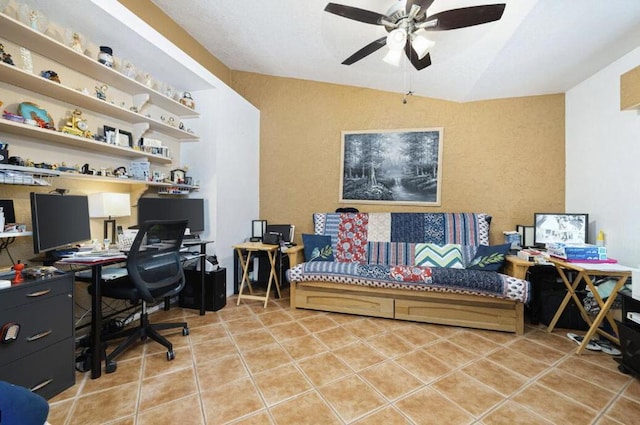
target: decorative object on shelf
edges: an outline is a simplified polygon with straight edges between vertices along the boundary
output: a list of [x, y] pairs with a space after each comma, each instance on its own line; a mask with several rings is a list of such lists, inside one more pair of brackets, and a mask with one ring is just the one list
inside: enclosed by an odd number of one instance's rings
[[190, 92], [184, 92], [182, 98], [180, 99], [180, 103], [192, 109], [195, 109], [195, 103]]
[[19, 6], [18, 12], [19, 20], [23, 23], [27, 25], [34, 30], [38, 31], [44, 34], [48, 28], [49, 22], [47, 17], [41, 11], [34, 9], [30, 8], [27, 4], [23, 4]]
[[4, 45], [0, 43], [0, 56], [2, 57], [2, 61], [10, 65], [15, 65], [15, 64], [12, 59], [11, 55], [4, 51]]
[[138, 108], [134, 105], [133, 105], [128, 109], [131, 111], [137, 113], [139, 112]]
[[133, 147], [133, 138], [131, 132], [125, 131], [120, 129], [116, 130], [116, 128], [109, 126], [103, 126], [103, 129], [106, 140], [109, 144], [121, 146], [126, 147]]
[[170, 171], [171, 175], [171, 181], [176, 184], [184, 184], [185, 180], [186, 173], [185, 170], [181, 169], [174, 169]]
[[49, 70], [45, 70], [47, 71], [41, 71], [40, 75], [44, 78], [58, 83], [62, 83], [61, 82], [58, 75], [55, 71]]
[[7, 7], [9, 3], [10, 0], [0, 0], [0, 13], [3, 13]]
[[32, 58], [31, 51], [23, 47], [20, 47], [20, 53], [22, 65], [21, 67], [24, 71], [29, 73], [33, 73], [33, 63]]
[[135, 79], [137, 72], [135, 65], [129, 61], [125, 59], [123, 59], [119, 70], [120, 70], [121, 73], [129, 78]]
[[5, 110], [3, 114], [3, 118], [7, 119], [11, 121], [22, 123], [24, 123], [24, 119], [22, 116], [15, 114], [9, 112]]
[[106, 93], [109, 87], [105, 84], [102, 84], [98, 83], [95, 87], [96, 97], [101, 100], [105, 100], [106, 102], [107, 98]]
[[113, 54], [113, 52], [111, 48], [107, 46], [101, 46], [99, 47], [100, 51], [98, 55], [98, 62], [108, 67], [112, 68], [114, 63]]
[[88, 175], [94, 175], [96, 174], [96, 170], [90, 167], [88, 163], [85, 163], [81, 168], [81, 174]]
[[65, 41], [68, 46], [75, 51], [79, 53], [84, 54], [84, 50], [83, 43], [84, 37], [79, 33], [68, 28], [65, 31]]
[[47, 111], [41, 108], [37, 105], [33, 103], [29, 102], [21, 102], [18, 107], [18, 114], [26, 119], [30, 119], [36, 121], [38, 126], [49, 129], [55, 130], [54, 122], [52, 118]]
[[88, 124], [86, 119], [82, 118], [82, 112], [78, 109], [76, 109], [70, 113], [72, 114], [61, 131], [65, 133], [88, 138], [92, 138], [92, 133], [88, 129]]
[[143, 77], [143, 81], [146, 86], [150, 88], [153, 88], [154, 86], [153, 78], [152, 77], [149, 73], [145, 73]]
[[113, 172], [114, 176], [118, 177], [119, 178], [127, 178], [128, 176], [126, 168], [127, 167], [122, 166], [115, 168], [115, 170]]
[[24, 278], [22, 275], [22, 273], [25, 267], [25, 265], [20, 262], [20, 260], [18, 260], [18, 261], [12, 268], [15, 272], [14, 279], [13, 277], [12, 283], [16, 284], [24, 282]]

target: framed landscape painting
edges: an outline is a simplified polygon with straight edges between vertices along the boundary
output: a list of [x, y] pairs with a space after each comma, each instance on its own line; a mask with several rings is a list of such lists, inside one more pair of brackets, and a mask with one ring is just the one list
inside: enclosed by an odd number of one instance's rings
[[428, 129], [352, 131], [342, 133], [342, 146], [340, 192], [340, 202], [349, 203], [422, 205], [438, 206], [441, 201], [441, 173], [443, 132], [443, 128], [426, 128]]

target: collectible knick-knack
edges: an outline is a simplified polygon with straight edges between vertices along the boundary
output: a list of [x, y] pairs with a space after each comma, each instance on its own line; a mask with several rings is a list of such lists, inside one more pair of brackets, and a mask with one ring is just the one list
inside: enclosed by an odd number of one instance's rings
[[183, 97], [180, 99], [180, 103], [192, 109], [195, 109], [195, 103], [190, 92], [184, 92]]
[[12, 59], [10, 54], [9, 54], [4, 51], [4, 45], [0, 43], [0, 55], [2, 59], [2, 61], [6, 63], [11, 65], [15, 65]]
[[33, 65], [32, 56], [30, 50], [27, 49], [23, 47], [20, 47], [20, 52], [22, 63], [22, 69], [25, 71], [29, 73], [33, 73]]
[[96, 96], [98, 99], [102, 100], [106, 100], [107, 97], [106, 94], [108, 87], [106, 84], [99, 84], [95, 86]]
[[112, 68], [114, 60], [113, 59], [113, 52], [111, 48], [107, 46], [100, 46], [100, 52], [98, 55], [98, 61], [104, 65]]

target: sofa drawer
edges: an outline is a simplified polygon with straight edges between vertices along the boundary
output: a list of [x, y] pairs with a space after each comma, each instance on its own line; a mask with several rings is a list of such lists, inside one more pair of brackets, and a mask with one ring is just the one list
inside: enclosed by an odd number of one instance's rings
[[75, 342], [73, 337], [60, 341], [53, 345], [7, 364], [0, 366], [0, 379], [18, 385], [31, 389], [38, 394], [48, 399], [75, 384], [75, 369], [74, 350]]
[[0, 328], [9, 323], [15, 323], [21, 326], [16, 339], [12, 342], [0, 344], [0, 364], [5, 364], [44, 348], [64, 339], [72, 337], [74, 332], [73, 319], [73, 300], [71, 294], [64, 294], [36, 300], [27, 305], [23, 305], [0, 312]]
[[15, 284], [8, 288], [0, 290], [0, 311], [10, 308], [31, 303], [35, 300], [39, 300], [44, 299], [65, 293], [70, 294], [73, 290], [73, 281], [72, 274], [68, 273], [63, 275], [58, 275], [51, 278], [36, 280], [27, 280], [20, 284]]
[[394, 318], [394, 302], [393, 298], [381, 296], [380, 297], [367, 295], [346, 291], [340, 292], [323, 290], [322, 288], [311, 288], [298, 284], [294, 294], [296, 298], [295, 303], [296, 307], [319, 310], [362, 315], [377, 317], [390, 318]]

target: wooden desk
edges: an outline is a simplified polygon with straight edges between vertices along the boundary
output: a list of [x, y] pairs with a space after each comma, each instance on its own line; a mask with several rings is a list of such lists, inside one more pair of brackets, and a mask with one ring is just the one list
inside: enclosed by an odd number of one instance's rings
[[506, 260], [504, 264], [504, 274], [520, 279], [526, 280], [528, 268], [535, 265], [535, 263], [528, 261], [522, 259], [516, 256], [512, 255], [507, 255], [505, 258]]
[[[632, 269], [623, 265], [604, 263], [571, 263], [552, 257], [548, 260], [555, 266], [568, 291], [547, 329], [548, 333], [552, 331], [571, 298], [573, 298], [583, 318], [590, 326], [588, 331], [576, 352], [580, 355], [597, 332], [619, 346], [618, 328], [609, 311], [619, 290], [623, 287], [627, 280], [631, 275]], [[600, 311], [594, 320], [590, 318], [575, 291], [582, 280], [593, 293], [595, 299], [600, 307]], [[609, 277], [617, 279], [615, 286], [606, 302], [600, 297], [591, 276]], [[612, 335], [599, 328], [600, 324], [606, 318], [616, 335]], [[566, 271], [572, 271], [578, 273], [572, 282], [567, 276]]]
[[[264, 301], [264, 306], [266, 309], [270, 293], [272, 282], [275, 282], [276, 289], [279, 297], [281, 297], [280, 290], [280, 285], [276, 268], [276, 255], [279, 249], [279, 245], [269, 245], [258, 242], [247, 242], [232, 246], [236, 250], [243, 272], [237, 302], [239, 306], [241, 299], [250, 299]], [[253, 291], [248, 274], [252, 252], [266, 252], [270, 265], [270, 272], [265, 297], [253, 295]], [[243, 294], [245, 283], [248, 285], [250, 295]], [[245, 251], [247, 254], [245, 259], [243, 254]]]

